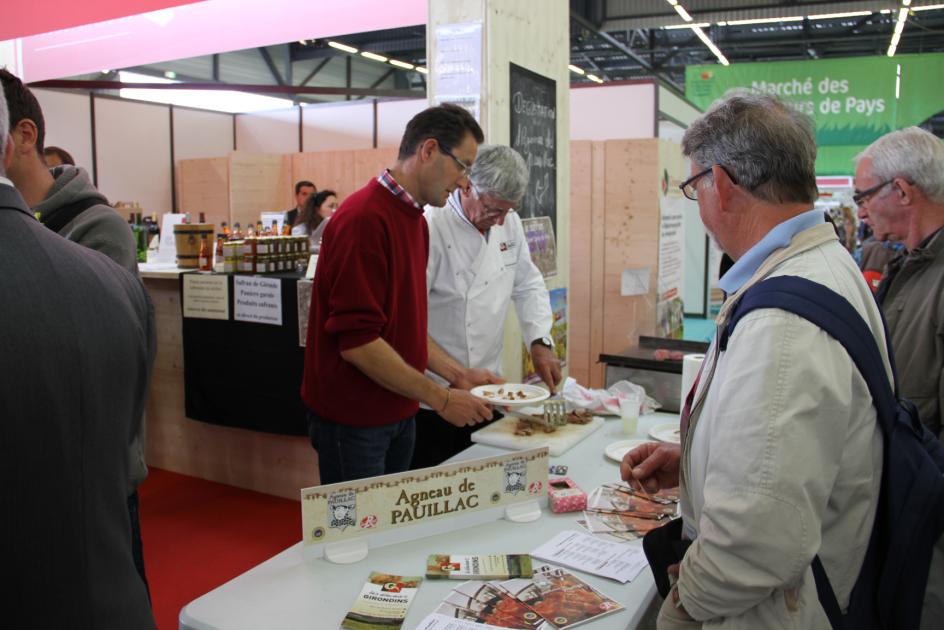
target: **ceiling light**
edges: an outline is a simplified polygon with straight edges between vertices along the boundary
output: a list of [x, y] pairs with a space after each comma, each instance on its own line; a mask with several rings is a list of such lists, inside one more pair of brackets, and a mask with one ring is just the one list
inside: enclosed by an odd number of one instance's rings
[[[691, 28], [696, 27], [706, 28], [710, 26], [710, 23], [688, 23], [684, 24], [677, 24], [664, 26], [661, 28], [668, 30], [683, 29], [687, 29]], [[718, 23], [722, 25], [724, 24]]]
[[[127, 88], [120, 88], [118, 96], [131, 99], [233, 113], [240, 113], [292, 108], [293, 100], [231, 90], [210, 90]], [[123, 83], [155, 83], [160, 84], [179, 83], [164, 78], [119, 71], [119, 80]]]
[[909, 7], [911, 4], [912, 0], [902, 0], [902, 5], [905, 7]]
[[410, 70], [414, 69], [414, 65], [409, 63], [394, 59], [388, 60], [391, 65], [405, 69]]
[[685, 8], [680, 5], [676, 4], [674, 7], [676, 11], [683, 20], [687, 22], [692, 22], [693, 20], [692, 16], [687, 12]]
[[725, 21], [720, 21], [716, 23], [719, 26], [726, 26], [729, 24]]
[[305, 40], [298, 40], [298, 43], [303, 46], [305, 46], [307, 45], [307, 41]]
[[367, 58], [380, 62], [387, 62], [388, 58], [384, 56], [367, 51], [361, 51], [361, 55]]
[[808, 15], [808, 20], [836, 19], [839, 18], [867, 16], [873, 13], [870, 11], [851, 11], [853, 12], [848, 12], [824, 14]]
[[177, 74], [173, 71], [166, 71], [162, 74], [168, 79], [176, 79]]
[[698, 37], [711, 51], [722, 65], [727, 66], [731, 64], [721, 51], [704, 32], [701, 27], [696, 26], [691, 29]]
[[[935, 5], [928, 5], [917, 7], [911, 7], [911, 10], [916, 12], [919, 11], [923, 11], [944, 9], [944, 4], [939, 4]], [[884, 12], [889, 12], [891, 11], [882, 11]]]
[[879, 12], [882, 14], [889, 14], [893, 12], [889, 9], [883, 9]]
[[338, 42], [333, 41], [329, 41], [328, 44], [330, 47], [347, 52], [355, 55], [358, 51], [358, 49]]
[[604, 83], [604, 81], [595, 75], [593, 74], [587, 74], [586, 77], [592, 81], [593, 81], [600, 84]]
[[428, 69], [425, 67], [423, 67], [418, 66], [414, 69], [418, 72], [424, 74], [428, 74]]
[[667, 1], [670, 5], [674, 6], [678, 5], [678, 0], [667, 0]]
[[581, 68], [575, 65], [571, 64], [569, 65], [568, 66], [569, 70], [579, 75], [584, 75], [585, 71]]
[[899, 11], [897, 20], [891, 41], [886, 54], [889, 58], [895, 55], [908, 15], [908, 9], [903, 7]]
[[102, 72], [100, 73], [105, 74], [109, 74], [111, 71], [112, 70], [104, 69], [100, 71]]
[[802, 16], [790, 16], [788, 17], [758, 18], [756, 19], [732, 20], [727, 21], [727, 25], [738, 25], [761, 24], [772, 23], [803, 21], [804, 17]]

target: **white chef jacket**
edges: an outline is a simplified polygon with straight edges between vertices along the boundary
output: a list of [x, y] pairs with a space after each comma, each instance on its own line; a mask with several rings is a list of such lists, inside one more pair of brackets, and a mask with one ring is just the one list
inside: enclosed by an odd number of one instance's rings
[[[484, 235], [469, 221], [461, 207], [459, 191], [454, 191], [443, 208], [427, 206], [425, 212], [430, 239], [427, 273], [429, 334], [452, 358], [465, 367], [484, 368], [500, 374], [504, 323], [510, 302], [514, 300], [525, 344], [550, 335], [553, 318], [548, 291], [541, 273], [532, 261], [520, 218], [516, 213], [509, 213], [501, 226], [495, 225]], [[434, 375], [428, 374], [440, 383], [446, 383]]]

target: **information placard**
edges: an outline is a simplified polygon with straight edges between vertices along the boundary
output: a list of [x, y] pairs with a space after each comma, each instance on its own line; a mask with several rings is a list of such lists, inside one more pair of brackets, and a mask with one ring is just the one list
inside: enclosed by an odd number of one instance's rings
[[233, 279], [234, 285], [234, 319], [238, 321], [276, 325], [282, 325], [283, 320], [282, 311], [282, 298], [280, 280], [277, 279], [235, 275]]
[[556, 81], [511, 63], [510, 68], [510, 99], [511, 147], [518, 151], [527, 162], [530, 178], [525, 196], [517, 210], [522, 218], [549, 217], [554, 227], [552, 234], [556, 233], [557, 210], [557, 140]]
[[229, 320], [229, 294], [227, 276], [223, 275], [210, 275], [195, 273], [183, 274], [183, 317], [208, 319]]
[[541, 447], [500, 456], [465, 461], [459, 463], [341, 483], [301, 489], [303, 539], [306, 545], [344, 541], [370, 534], [431, 521], [453, 515], [530, 501], [546, 496], [548, 472], [548, 447]]

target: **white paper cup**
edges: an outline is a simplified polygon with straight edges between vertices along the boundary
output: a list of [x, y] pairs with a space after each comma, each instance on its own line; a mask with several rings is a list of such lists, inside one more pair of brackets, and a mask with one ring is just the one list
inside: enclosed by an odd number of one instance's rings
[[631, 394], [626, 398], [620, 400], [620, 411], [623, 433], [629, 435], [635, 434], [638, 429], [638, 425], [640, 402], [638, 394]]

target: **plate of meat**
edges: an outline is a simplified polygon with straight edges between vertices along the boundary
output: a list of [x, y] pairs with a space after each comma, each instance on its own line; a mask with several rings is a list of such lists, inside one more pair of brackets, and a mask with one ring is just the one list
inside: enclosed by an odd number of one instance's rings
[[470, 393], [480, 399], [495, 406], [517, 407], [531, 405], [544, 400], [550, 396], [550, 391], [537, 386], [526, 384], [507, 383], [503, 384], [495, 384], [481, 385], [471, 389]]

